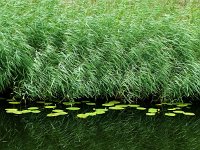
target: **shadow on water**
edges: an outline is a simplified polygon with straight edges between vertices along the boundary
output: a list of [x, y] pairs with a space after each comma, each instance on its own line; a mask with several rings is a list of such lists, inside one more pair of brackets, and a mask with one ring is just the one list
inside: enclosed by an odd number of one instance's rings
[[[200, 112], [197, 107], [197, 105], [192, 106], [192, 111], [197, 115], [193, 116], [186, 116], [179, 114], [174, 117], [165, 116], [161, 113], [155, 116], [146, 116], [144, 111], [129, 108], [120, 111], [110, 110], [108, 113], [84, 119], [77, 118], [78, 111], [71, 111], [68, 115], [48, 118], [46, 115], [50, 110], [45, 110], [41, 113], [37, 114], [27, 114], [21, 115], [7, 114], [4, 109], [7, 107], [4, 103], [1, 108], [0, 113], [0, 150], [64, 150], [62, 149], [71, 150], [138, 150], [189, 150], [193, 149], [196, 150], [200, 149], [200, 145], [199, 141], [200, 137]], [[84, 107], [85, 111], [90, 108]]]

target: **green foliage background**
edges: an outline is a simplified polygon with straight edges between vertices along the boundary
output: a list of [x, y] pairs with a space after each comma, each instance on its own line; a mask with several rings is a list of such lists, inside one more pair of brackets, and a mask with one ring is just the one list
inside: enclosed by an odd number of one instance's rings
[[200, 92], [200, 63], [199, 59], [200, 53], [200, 5], [199, 1], [163, 0], [144, 0], [140, 1], [134, 0], [110, 0], [106, 1], [102, 0], [97, 1], [93, 0], [23, 0], [19, 1], [13, 0], [0, 0], [0, 7], [0, 92], [9, 87], [13, 88], [16, 95], [19, 96], [27, 95], [31, 97], [37, 97], [41, 98], [62, 96], [70, 98], [106, 96], [117, 96], [125, 98], [129, 100], [132, 98], [145, 98], [151, 95], [156, 95], [162, 98], [176, 98], [192, 96], [198, 96]]

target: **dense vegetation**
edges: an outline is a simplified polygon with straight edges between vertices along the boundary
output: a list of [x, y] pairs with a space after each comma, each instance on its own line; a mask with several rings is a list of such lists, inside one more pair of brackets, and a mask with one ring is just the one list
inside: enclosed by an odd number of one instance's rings
[[200, 28], [200, 2], [194, 0], [189, 2], [180, 0], [144, 0], [140, 1], [134, 0], [110, 0], [106, 1], [102, 0], [94, 1], [96, 0], [41, 0], [0, 0], [0, 7], [0, 92], [8, 88], [12, 88], [17, 96], [24, 96], [44, 98], [47, 97], [62, 97], [73, 98], [86, 97], [111, 96], [123, 97], [129, 100], [133, 98], [143, 98], [153, 95], [164, 99], [197, 96], [200, 94]]

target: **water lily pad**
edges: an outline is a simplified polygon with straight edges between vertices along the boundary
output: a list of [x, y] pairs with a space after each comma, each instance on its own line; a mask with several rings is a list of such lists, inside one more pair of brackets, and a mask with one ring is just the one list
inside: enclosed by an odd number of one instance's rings
[[20, 102], [14, 101], [10, 101], [9, 104], [11, 104], [16, 105], [22, 103]]
[[98, 111], [108, 111], [108, 109], [106, 108], [93, 108], [93, 110]]
[[54, 117], [59, 115], [56, 113], [50, 113], [46, 115], [48, 116], [46, 117]]
[[138, 107], [135, 109], [142, 110], [146, 110], [146, 108], [142, 107]]
[[184, 112], [185, 111], [176, 110], [172, 112], [175, 112], [173, 113], [179, 114], [183, 114]]
[[29, 113], [32, 111], [30, 110], [22, 110], [23, 115], [24, 114]]
[[62, 111], [64, 112], [58, 112], [55, 114], [60, 115], [67, 115], [69, 113]]
[[14, 111], [13, 114], [15, 114], [19, 115], [23, 114], [22, 111]]
[[174, 113], [165, 113], [166, 116], [176, 116], [176, 114]]
[[92, 116], [94, 116], [98, 114], [95, 112], [87, 112], [89, 113], [85, 113], [85, 115]]
[[36, 110], [40, 108], [37, 107], [29, 107], [28, 110]]
[[109, 109], [114, 110], [123, 110], [125, 108], [121, 107], [115, 107], [117, 106], [113, 107], [109, 107]]
[[32, 110], [31, 113], [40, 113], [42, 111], [38, 110]]
[[55, 113], [64, 112], [63, 110], [59, 109], [55, 109], [53, 110], [51, 111], [53, 112], [57, 112]]
[[135, 107], [140, 107], [140, 105], [132, 104], [127, 105], [130, 107], [132, 107], [137, 108]]
[[19, 109], [13, 108], [7, 108], [4, 110], [9, 111], [17, 111]]
[[94, 113], [99, 114], [105, 114], [105, 111], [97, 111]]
[[116, 105], [113, 103], [104, 103], [106, 104], [102, 104], [102, 106], [107, 106], [108, 107]]
[[195, 114], [191, 112], [185, 112], [182, 114], [190, 116], [194, 116]]
[[178, 104], [177, 107], [187, 107], [189, 105], [185, 103], [182, 104]]
[[114, 107], [123, 107], [124, 108], [130, 106], [127, 104], [120, 104], [122, 105], [117, 105]]
[[18, 110], [12, 111], [8, 111], [10, 110], [6, 111], [6, 113], [13, 113], [18, 112]]
[[55, 106], [45, 106], [45, 108], [49, 109], [53, 109], [57, 107]]
[[65, 109], [72, 110], [80, 110], [80, 108], [78, 107], [69, 107]]
[[88, 105], [96, 105], [96, 103], [85, 103]]
[[170, 108], [167, 110], [172, 111], [176, 110], [176, 108]]
[[156, 113], [150, 112], [146, 113], [147, 116], [155, 116]]
[[80, 118], [87, 118], [89, 116], [86, 114], [77, 114], [77, 117]]
[[150, 113], [156, 113], [158, 110], [154, 108], [149, 108], [148, 111]]
[[110, 101], [109, 103], [118, 104], [122, 102], [116, 101]]

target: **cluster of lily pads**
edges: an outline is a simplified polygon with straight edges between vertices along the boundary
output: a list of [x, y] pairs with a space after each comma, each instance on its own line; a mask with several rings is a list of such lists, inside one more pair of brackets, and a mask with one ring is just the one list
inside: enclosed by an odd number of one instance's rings
[[[136, 104], [119, 104], [122, 102], [116, 101], [110, 101], [110, 102], [102, 104], [102, 107], [104, 108], [95, 108], [91, 109], [94, 111], [83, 113], [77, 114], [77, 117], [80, 118], [86, 118], [90, 116], [92, 116], [104, 114], [109, 110], [123, 110], [127, 108], [127, 107], [131, 108], [135, 108], [138, 110], [147, 110], [146, 115], [149, 116], [155, 116], [155, 115], [160, 113], [164, 105], [173, 106], [175, 106], [172, 108], [167, 108], [168, 112], [164, 113], [164, 115], [169, 116], [176, 116], [177, 114], [181, 114], [185, 115], [194, 116], [195, 114], [191, 112], [186, 112], [181, 109], [184, 108], [189, 108], [190, 103], [173, 103], [175, 104], [169, 103], [164, 103], [156, 104], [156, 107], [158, 108], [149, 108], [141, 107], [140, 105]], [[66, 115], [69, 113], [61, 109], [57, 109], [56, 107], [56, 103], [55, 105], [51, 105], [54, 103], [49, 103], [41, 101], [36, 102], [39, 103], [44, 104], [44, 106], [43, 108], [52, 110], [51, 113], [47, 114], [47, 117], [53, 117], [62, 115]], [[30, 107], [28, 108], [23, 110], [19, 110], [16, 108], [9, 108], [5, 109], [7, 113], [17, 114], [17, 115], [29, 113], [39, 113], [42, 111], [38, 108], [40, 107]], [[62, 102], [63, 105], [67, 106], [66, 110], [71, 111], [76, 111], [80, 110], [80, 107], [76, 107], [73, 105], [84, 103], [89, 106], [96, 106], [96, 103], [94, 103], [87, 101], [83, 101], [81, 102]], [[14, 101], [9, 101], [9, 104], [16, 105], [20, 104], [20, 102]]]

